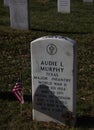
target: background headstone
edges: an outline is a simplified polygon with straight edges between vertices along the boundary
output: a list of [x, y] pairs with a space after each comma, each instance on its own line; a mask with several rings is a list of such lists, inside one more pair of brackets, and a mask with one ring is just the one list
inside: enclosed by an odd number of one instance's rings
[[32, 75], [32, 94], [33, 114], [33, 118], [34, 120], [43, 121], [47, 121], [47, 122], [51, 121], [63, 124], [73, 125], [75, 121], [76, 111], [75, 112], [76, 100], [76, 42], [68, 38], [63, 38], [59, 36], [55, 37], [55, 36], [51, 37], [43, 37], [31, 42], [31, 63], [32, 71], [31, 69]]
[[4, 0], [4, 6], [9, 6], [9, 0]]
[[58, 12], [65, 13], [70, 13], [70, 0], [58, 0]]
[[10, 18], [11, 26], [12, 28], [21, 29], [29, 29], [30, 27], [29, 11], [29, 0], [10, 0]]
[[83, 0], [83, 2], [93, 2], [93, 0]]

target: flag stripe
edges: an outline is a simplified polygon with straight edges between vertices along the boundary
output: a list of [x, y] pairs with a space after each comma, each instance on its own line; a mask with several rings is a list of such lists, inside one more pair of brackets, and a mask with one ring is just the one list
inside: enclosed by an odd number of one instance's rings
[[12, 91], [13, 93], [21, 104], [25, 103], [24, 102], [23, 94], [22, 87], [22, 86], [21, 82], [16, 82], [16, 84], [13, 89]]

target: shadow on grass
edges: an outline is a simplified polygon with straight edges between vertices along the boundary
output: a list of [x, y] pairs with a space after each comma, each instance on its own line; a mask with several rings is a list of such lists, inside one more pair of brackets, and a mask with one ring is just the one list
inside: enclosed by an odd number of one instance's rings
[[39, 31], [43, 32], [52, 33], [57, 33], [58, 35], [58, 33], [71, 34], [88, 34], [88, 33], [92, 34], [92, 32], [86, 32], [82, 31], [84, 32], [79, 31], [81, 32], [78, 32], [74, 31], [76, 32], [64, 31], [52, 30], [43, 29], [35, 28], [30, 28], [30, 30], [35, 31], [41, 32]]
[[[87, 116], [79, 116], [81, 117], [77, 117], [76, 122], [76, 127], [83, 128], [94, 128], [94, 115], [93, 117]], [[13, 94], [12, 92], [0, 92], [0, 99], [4, 100], [13, 101], [17, 101], [17, 100]], [[32, 96], [30, 95], [24, 95], [24, 100], [27, 102], [32, 102]]]
[[77, 117], [76, 126], [76, 127], [83, 128], [94, 128], [94, 116], [90, 117], [91, 116], [80, 116], [82, 117]]
[[[4, 100], [13, 101], [17, 101], [16, 97], [14, 95], [12, 92], [0, 92], [0, 99]], [[32, 96], [30, 95], [24, 95], [24, 100], [27, 102], [31, 102], [32, 100]]]

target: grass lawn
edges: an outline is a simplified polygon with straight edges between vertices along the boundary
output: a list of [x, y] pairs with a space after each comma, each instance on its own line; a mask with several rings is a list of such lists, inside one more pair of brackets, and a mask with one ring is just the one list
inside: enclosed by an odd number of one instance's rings
[[[94, 85], [94, 80], [93, 76], [94, 64], [93, 58], [94, 60], [94, 3], [84, 3], [80, 0], [72, 0], [71, 10], [72, 10], [71, 14], [65, 14], [57, 13], [56, 0], [32, 0], [30, 3], [30, 9], [31, 29], [30, 31], [11, 29], [9, 23], [10, 25], [9, 18], [9, 8], [3, 6], [3, 0], [1, 0], [0, 3], [0, 130], [57, 130], [94, 130]], [[77, 122], [75, 128], [64, 127], [57, 124], [51, 123], [46, 123], [34, 121], [33, 122], [32, 117], [31, 86], [31, 81], [30, 48], [30, 42], [36, 39], [46, 35], [57, 35], [66, 36], [71, 38], [77, 41], [78, 45], [77, 54], [78, 63], [78, 67], [77, 94]], [[25, 105], [21, 106], [12, 94], [11, 91], [18, 77], [20, 72], [22, 73], [24, 91]]]

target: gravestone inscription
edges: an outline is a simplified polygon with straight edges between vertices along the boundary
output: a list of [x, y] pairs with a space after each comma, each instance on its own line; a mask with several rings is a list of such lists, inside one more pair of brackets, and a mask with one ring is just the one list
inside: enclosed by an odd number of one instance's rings
[[70, 13], [70, 0], [58, 0], [58, 12], [65, 13]]
[[50, 37], [43, 37], [31, 42], [31, 63], [32, 71], [31, 69], [32, 75], [32, 94], [33, 114], [33, 118], [34, 120], [50, 122], [51, 121], [63, 124], [73, 125], [75, 121], [76, 111], [75, 112], [76, 100], [76, 42], [68, 38], [64, 38], [60, 36], [52, 36]]
[[29, 0], [10, 0], [10, 16], [11, 26], [12, 28], [21, 29], [29, 29], [30, 27], [29, 12]]

